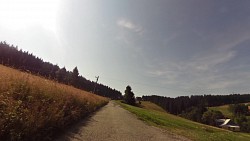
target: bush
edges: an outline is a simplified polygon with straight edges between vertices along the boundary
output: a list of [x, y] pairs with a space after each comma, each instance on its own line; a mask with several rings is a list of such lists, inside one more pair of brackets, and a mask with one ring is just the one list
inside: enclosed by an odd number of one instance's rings
[[209, 111], [204, 112], [202, 116], [202, 123], [209, 125], [216, 126], [216, 124], [215, 120], [218, 119], [224, 118], [224, 115], [219, 111], [207, 110]]

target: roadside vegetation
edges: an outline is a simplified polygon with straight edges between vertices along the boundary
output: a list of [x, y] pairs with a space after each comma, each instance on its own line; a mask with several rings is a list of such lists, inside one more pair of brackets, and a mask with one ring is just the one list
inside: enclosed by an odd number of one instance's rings
[[[250, 135], [245, 133], [233, 132], [215, 127], [202, 124], [185, 119], [162, 111], [155, 110], [156, 108], [150, 109], [152, 108], [148, 108], [149, 107], [156, 107], [156, 105], [152, 106], [143, 106], [144, 105], [144, 101], [142, 101], [142, 108], [143, 107], [148, 107], [146, 108], [146, 109], [129, 105], [126, 104], [121, 102], [117, 101], [122, 107], [138, 116], [138, 118], [146, 122], [151, 125], [157, 126], [165, 129], [175, 134], [181, 135], [186, 137], [192, 140], [198, 141], [202, 140], [203, 141], [213, 141], [217, 140], [224, 141], [233, 141], [237, 140], [244, 141], [248, 141], [250, 137]], [[147, 102], [147, 105], [151, 104]]]
[[100, 107], [105, 105], [108, 101], [106, 98], [89, 93], [76, 88], [39, 77], [0, 65], [0, 139], [3, 140], [52, 140], [54, 135], [71, 124], [88, 115]]

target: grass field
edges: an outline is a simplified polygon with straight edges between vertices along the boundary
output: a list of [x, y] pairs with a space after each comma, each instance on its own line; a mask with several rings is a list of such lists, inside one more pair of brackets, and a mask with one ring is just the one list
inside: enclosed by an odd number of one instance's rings
[[[229, 131], [214, 127], [194, 122], [174, 115], [169, 114], [160, 110], [160, 111], [155, 110], [155, 108], [151, 109], [152, 108], [145, 108], [147, 109], [132, 106], [122, 103], [118, 101], [117, 103], [118, 103], [124, 108], [138, 116], [138, 118], [146, 122], [151, 125], [160, 127], [165, 129], [170, 132], [180, 135], [184, 136], [192, 140], [199, 141], [249, 141], [250, 137], [250, 134], [249, 134], [234, 132]], [[146, 105], [152, 104], [152, 106], [144, 106], [147, 107], [153, 107], [157, 106], [152, 103], [147, 103]]]
[[[208, 107], [209, 110], [213, 110], [222, 112], [224, 116], [229, 117], [227, 118], [232, 118], [233, 114], [233, 113], [229, 111], [229, 105], [222, 105], [222, 106]], [[250, 104], [250, 103], [243, 103], [246, 104]], [[249, 108], [250, 110], [250, 105]]]
[[233, 113], [229, 111], [229, 105], [221, 105], [223, 106], [209, 107], [207, 108], [210, 110], [218, 111], [222, 112], [223, 115], [229, 118], [231, 118], [233, 115]]
[[66, 127], [85, 116], [94, 111], [98, 108], [106, 104], [108, 101], [107, 99], [81, 90], [49, 80], [13, 69], [0, 65], [0, 140], [51, 140], [55, 133]]
[[164, 109], [157, 105], [151, 102], [147, 101], [141, 101], [141, 103], [140, 107], [144, 109], [152, 110], [162, 112], [166, 112]]

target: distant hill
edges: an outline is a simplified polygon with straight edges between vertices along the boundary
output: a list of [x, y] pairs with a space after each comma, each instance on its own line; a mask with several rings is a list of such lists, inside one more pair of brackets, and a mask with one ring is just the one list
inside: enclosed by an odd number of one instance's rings
[[97, 84], [96, 86], [95, 82], [88, 80], [84, 77], [80, 75], [79, 75], [77, 66], [73, 69], [75, 70], [70, 71], [66, 70], [65, 67], [61, 68], [57, 65], [55, 65], [49, 62], [45, 62], [40, 58], [37, 57], [31, 53], [27, 52], [29, 51], [24, 51], [16, 46], [10, 45], [5, 42], [0, 42], [0, 64], [18, 69], [22, 71], [30, 72], [33, 74], [45, 77], [49, 79], [55, 80], [61, 83], [74, 86], [75, 87], [89, 92], [94, 91], [94, 87], [96, 87], [95, 90], [95, 94], [111, 98], [112, 99], [120, 99], [122, 98], [122, 94], [118, 91], [102, 84]]
[[231, 118], [233, 115], [233, 113], [229, 111], [229, 105], [224, 105], [220, 106], [208, 107], [209, 110], [219, 111], [223, 113], [223, 115], [229, 118]]
[[[232, 118], [233, 117], [233, 113], [229, 110], [229, 104], [224, 105], [218, 106], [208, 107], [209, 110], [219, 111], [223, 113], [223, 115], [229, 118]], [[244, 104], [250, 104], [250, 102], [246, 103]], [[248, 107], [250, 111], [250, 106], [248, 106]], [[249, 115], [248, 117], [250, 117]]]
[[148, 101], [152, 102], [160, 106], [168, 112], [172, 114], [176, 114], [177, 115], [182, 113], [188, 110], [193, 107], [208, 107], [219, 106], [223, 105], [228, 104], [245, 103], [250, 101], [250, 94], [230, 94], [228, 95], [199, 95], [185, 96], [181, 96], [174, 98], [167, 97], [154, 95], [148, 96], [142, 96], [142, 99]]
[[168, 113], [160, 110], [160, 111], [147, 107], [158, 107], [154, 104], [149, 102], [144, 102], [149, 106], [145, 106], [145, 108], [141, 108], [133, 106], [128, 105], [120, 102], [118, 102], [122, 107], [135, 114], [140, 119], [148, 123], [148, 124], [162, 128], [168, 131], [178, 135], [184, 136], [192, 140], [197, 141], [231, 141], [229, 140], [236, 141], [249, 141], [250, 135], [250, 134], [247, 133], [233, 132], [219, 128], [199, 123], [188, 120]]

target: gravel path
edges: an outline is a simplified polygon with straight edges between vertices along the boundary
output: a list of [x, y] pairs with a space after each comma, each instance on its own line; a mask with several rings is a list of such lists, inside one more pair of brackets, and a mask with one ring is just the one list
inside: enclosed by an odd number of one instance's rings
[[64, 136], [59, 138], [57, 141], [160, 141], [179, 140], [185, 141], [189, 139], [183, 137], [169, 133], [166, 131], [146, 124], [142, 121], [137, 119], [137, 117], [126, 110], [122, 108], [116, 103], [111, 101], [111, 102], [101, 109], [88, 119], [80, 123], [75, 127], [69, 130]]

